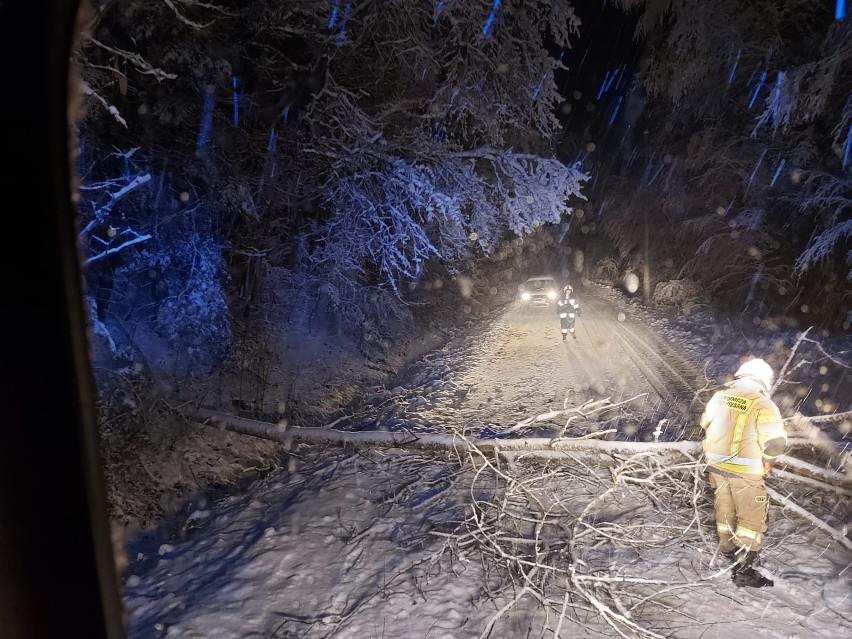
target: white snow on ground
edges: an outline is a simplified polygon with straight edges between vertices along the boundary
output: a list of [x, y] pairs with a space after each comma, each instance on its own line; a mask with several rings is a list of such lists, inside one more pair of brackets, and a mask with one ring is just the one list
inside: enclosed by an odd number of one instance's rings
[[[712, 507], [697, 461], [673, 451], [607, 454], [601, 451], [504, 455], [389, 449], [370, 451], [294, 446], [290, 467], [277, 470], [246, 492], [193, 513], [177, 537], [134, 546], [137, 557], [124, 586], [132, 638], [397, 638], [636, 636], [852, 637], [852, 551], [809, 522], [773, 504], [761, 571], [775, 580], [774, 589], [736, 589], [715, 550]], [[334, 428], [402, 430], [503, 438], [523, 418], [607, 398], [622, 405], [587, 417], [558, 418], [515, 431], [512, 436], [600, 436], [606, 439], [654, 439], [674, 441], [691, 432], [705, 385], [700, 341], [647, 312], [622, 307], [617, 294], [593, 286], [580, 291], [582, 310], [576, 341], [562, 342], [555, 314], [526, 315], [511, 307], [482, 332], [473, 333], [422, 359], [387, 391], [366, 399], [364, 406]], [[778, 478], [767, 482], [839, 530], [849, 525], [851, 486], [831, 491]]]

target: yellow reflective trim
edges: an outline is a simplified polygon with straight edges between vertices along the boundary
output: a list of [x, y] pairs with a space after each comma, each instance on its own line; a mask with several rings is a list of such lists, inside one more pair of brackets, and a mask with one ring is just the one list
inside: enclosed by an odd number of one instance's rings
[[774, 422], [780, 424], [781, 422], [776, 416], [769, 413], [762, 413], [758, 415], [757, 420], [758, 423]]
[[721, 533], [729, 534], [734, 535], [734, 530], [729, 524], [725, 523], [716, 522], [717, 531]]
[[733, 437], [731, 441], [730, 451], [730, 455], [735, 457], [739, 456], [739, 450], [745, 425], [746, 413], [741, 413], [737, 419]]
[[735, 534], [738, 536], [742, 536], [757, 540], [760, 534], [760, 533], [738, 525]]
[[746, 465], [721, 462], [712, 462], [709, 466], [729, 471], [738, 474], [758, 475], [760, 476], [765, 475], [762, 460], [752, 460], [752, 465]]

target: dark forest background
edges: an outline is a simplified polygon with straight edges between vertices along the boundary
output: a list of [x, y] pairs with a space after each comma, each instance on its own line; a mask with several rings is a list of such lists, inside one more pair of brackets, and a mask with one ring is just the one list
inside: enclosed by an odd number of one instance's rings
[[491, 299], [509, 299], [525, 276], [547, 270], [567, 279], [583, 277], [618, 285], [635, 273], [649, 302], [676, 288], [723, 312], [769, 328], [811, 325], [830, 331], [848, 331], [852, 309], [852, 22], [833, 0], [574, 0], [336, 0], [252, 1], [132, 0], [95, 2], [85, 43], [77, 57], [86, 82], [87, 112], [80, 128], [80, 239], [86, 259], [87, 296], [98, 347], [115, 359], [186, 375], [207, 374], [249, 347], [246, 336], [285, 323], [292, 335], [321, 330], [362, 342], [413, 331], [418, 317], [438, 307], [473, 316]]

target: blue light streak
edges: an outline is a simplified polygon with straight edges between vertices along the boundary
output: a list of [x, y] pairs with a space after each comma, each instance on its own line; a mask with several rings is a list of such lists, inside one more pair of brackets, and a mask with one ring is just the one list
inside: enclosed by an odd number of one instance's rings
[[544, 82], [547, 76], [546, 72], [542, 76], [538, 84], [533, 92], [533, 100], [537, 100], [540, 94], [543, 87]]
[[492, 7], [490, 12], [483, 27], [482, 32], [483, 36], [487, 38], [490, 34], [492, 25], [500, 6], [502, 0], [493, 0]]
[[612, 125], [617, 115], [621, 105], [622, 101], [622, 96], [618, 96], [615, 103], [612, 113], [609, 120], [609, 124]]
[[612, 74], [609, 78], [605, 83], [604, 92], [608, 91], [611, 85], [615, 78], [619, 75], [620, 69], [621, 68], [617, 68], [613, 70]]
[[338, 45], [342, 45], [345, 40], [345, 36], [346, 28], [349, 16], [350, 16], [352, 7], [350, 2], [347, 2], [344, 9], [344, 14], [341, 22], [340, 29], [337, 40]]
[[237, 90], [237, 80], [236, 76], [232, 76], [233, 98], [233, 123], [235, 127], [238, 126], [239, 118], [239, 96]]
[[766, 153], [766, 149], [764, 149], [759, 157], [755, 166], [749, 177], [746, 192], [747, 193], [750, 188], [759, 168], [761, 165]]
[[209, 142], [212, 125], [213, 112], [215, 105], [215, 98], [212, 92], [205, 92], [201, 122], [197, 140], [197, 148], [202, 149], [206, 147]]
[[328, 29], [333, 29], [336, 23], [339, 9], [337, 0], [336, 2], [335, 0], [329, 20], [328, 25]]
[[736, 73], [741, 53], [741, 50], [738, 50], [729, 74], [728, 83], [729, 87], [733, 83]]
[[845, 0], [837, 0], [836, 3], [835, 15], [835, 19], [839, 21], [844, 19], [846, 14], [845, 11]]
[[770, 187], [774, 186], [778, 178], [786, 163], [786, 160], [782, 158], [779, 163], [775, 171], [770, 183]]
[[845, 143], [844, 148], [844, 155], [842, 165], [844, 169], [845, 169], [852, 159], [852, 123], [850, 126]]
[[433, 26], [436, 26], [439, 19], [439, 17], [443, 10], [444, 0], [439, 0], [436, 7], [433, 20]]
[[758, 82], [755, 88], [748, 107], [750, 109], [753, 107], [758, 95], [758, 94], [764, 83], [767, 75], [766, 70], [762, 71]]
[[274, 177], [276, 169], [276, 164], [275, 153], [277, 146], [277, 133], [273, 127], [270, 131], [270, 133], [267, 146], [268, 154], [272, 159], [270, 170], [270, 177]]
[[777, 73], [776, 82], [772, 94], [772, 99], [770, 102], [770, 107], [772, 116], [772, 120], [776, 128], [778, 126], [781, 113], [780, 114], [781, 96], [781, 86], [783, 81], [784, 73], [782, 70]]
[[599, 101], [605, 91], [607, 86], [607, 82], [610, 76], [610, 71], [607, 71], [607, 74], [602, 82], [598, 92], [595, 99]]
[[652, 185], [656, 180], [658, 178], [664, 167], [664, 163], [661, 163], [657, 169], [653, 176], [648, 182], [648, 186]]

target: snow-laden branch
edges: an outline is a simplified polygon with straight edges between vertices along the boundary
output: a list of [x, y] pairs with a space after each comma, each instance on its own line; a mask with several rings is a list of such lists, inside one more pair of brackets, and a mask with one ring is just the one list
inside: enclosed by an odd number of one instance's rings
[[82, 86], [83, 93], [88, 96], [93, 97], [99, 102], [116, 121], [124, 127], [127, 128], [127, 122], [116, 106], [110, 103], [87, 83], [84, 82]]
[[132, 245], [147, 241], [153, 237], [149, 234], [139, 235], [129, 229], [126, 231], [136, 235], [133, 239], [129, 240], [90, 257], [83, 262], [87, 266], [112, 254], [117, 253], [126, 248]]
[[796, 470], [805, 475], [817, 477], [829, 483], [842, 484], [852, 484], [852, 477], [839, 470], [828, 469], [809, 463], [789, 455], [782, 455], [777, 458], [777, 463]]
[[829, 534], [833, 539], [841, 544], [849, 550], [852, 550], [852, 541], [847, 536], [849, 532], [847, 525], [841, 530], [837, 530], [788, 498], [779, 493], [771, 488], [767, 487], [767, 492], [770, 498], [784, 506], [785, 509], [789, 509], [812, 523], [818, 528]]
[[84, 227], [80, 233], [81, 237], [88, 233], [96, 225], [103, 222], [108, 216], [116, 204], [128, 194], [139, 187], [150, 182], [152, 177], [149, 173], [132, 178], [129, 182], [113, 193], [109, 193], [107, 203], [101, 206], [94, 211], [92, 220]]
[[770, 394], [774, 393], [779, 386], [785, 379], [786, 372], [795, 357], [797, 351], [809, 332], [813, 329], [812, 325], [803, 331], [792, 348], [773, 385], [770, 390]]
[[[207, 28], [216, 21], [212, 20], [204, 24], [196, 22], [190, 19], [180, 11], [173, 0], [162, 0], [173, 12], [179, 21], [188, 26], [194, 29], [201, 30]], [[194, 5], [216, 10], [220, 13], [225, 13], [224, 9], [219, 8], [214, 5], [197, 3], [193, 2], [191, 3], [184, 0], [175, 0], [175, 1], [185, 5], [191, 6]]]
[[158, 81], [177, 79], [177, 75], [163, 70], [152, 65], [139, 54], [131, 51], [124, 50], [114, 47], [105, 44], [93, 37], [89, 36], [88, 40], [100, 48], [126, 60], [134, 66], [137, 71], [143, 74], [152, 76]]
[[[833, 225], [821, 233], [809, 243], [808, 247], [800, 254], [795, 263], [796, 272], [802, 273], [827, 257], [836, 246], [852, 238], [852, 219]], [[852, 199], [850, 199], [850, 208], [852, 208]], [[852, 262], [848, 257], [847, 263]]]
[[[771, 477], [774, 479], [785, 479], [812, 486], [819, 489], [836, 493], [848, 497], [852, 497], [852, 490], [847, 489], [840, 486], [817, 480], [807, 476], [789, 472], [776, 468], [771, 471]], [[789, 460], [794, 458], [785, 458]], [[832, 479], [836, 479], [835, 475]]]
[[558, 417], [577, 416], [584, 417], [588, 417], [622, 406], [647, 395], [646, 392], [618, 403], [612, 403], [609, 398], [598, 400], [591, 400], [578, 407], [567, 409], [546, 412], [520, 421], [505, 431], [509, 433], [516, 432], [540, 422], [545, 422], [552, 421]]
[[488, 254], [507, 229], [520, 237], [547, 223], [556, 224], [572, 212], [567, 200], [573, 196], [581, 197], [580, 188], [587, 175], [554, 159], [491, 149], [482, 166], [455, 158], [434, 163], [408, 161], [365, 144], [356, 154], [332, 153], [334, 170], [323, 189], [323, 203], [335, 215], [318, 233], [318, 247], [311, 257], [315, 266], [331, 272], [361, 274], [371, 265], [377, 268], [383, 279], [397, 291], [400, 278], [416, 279], [429, 259], [437, 259], [452, 265], [467, 256], [474, 242]]

